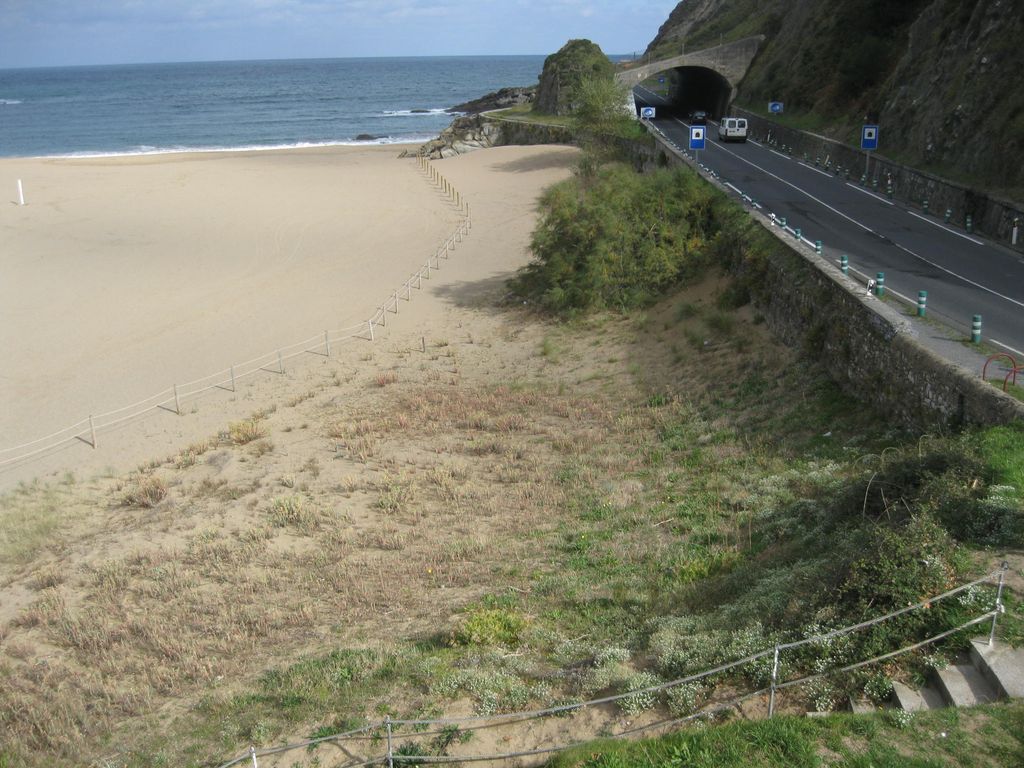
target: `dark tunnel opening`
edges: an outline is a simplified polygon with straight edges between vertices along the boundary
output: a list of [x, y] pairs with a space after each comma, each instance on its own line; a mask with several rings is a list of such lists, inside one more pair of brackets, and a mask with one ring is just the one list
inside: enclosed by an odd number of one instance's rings
[[729, 106], [732, 89], [728, 80], [716, 71], [702, 67], [679, 67], [659, 74], [654, 77], [664, 77], [666, 82], [661, 88], [668, 87], [668, 98], [672, 105], [667, 108], [671, 115], [685, 119], [695, 111], [704, 111], [712, 118], [717, 120], [726, 114]]

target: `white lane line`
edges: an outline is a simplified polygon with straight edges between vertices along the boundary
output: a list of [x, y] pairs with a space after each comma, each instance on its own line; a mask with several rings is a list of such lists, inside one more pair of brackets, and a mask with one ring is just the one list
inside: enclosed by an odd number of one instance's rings
[[1024, 357], [1024, 352], [1016, 349], [995, 339], [987, 339], [991, 342], [1018, 355]]
[[880, 196], [851, 183], [847, 182], [847, 186], [853, 189], [869, 196], [889, 206], [894, 206], [894, 203]]
[[969, 241], [978, 245], [984, 245], [984, 242], [971, 237], [930, 219], [908, 210], [907, 213], [923, 221]]
[[726, 182], [725, 185], [733, 190], [742, 197], [743, 195], [742, 191], [729, 182]]
[[[883, 237], [867, 226], [830, 205], [789, 181], [769, 171], [736, 153], [712, 141], [711, 144], [720, 150], [727, 153], [797, 191], [856, 226], [879, 237]], [[951, 276], [1001, 299], [1020, 307], [1024, 308], [1024, 302], [1009, 297], [921, 256], [910, 249], [891, 240], [885, 238], [902, 250], [921, 261]]]
[[768, 151], [784, 159], [788, 160], [792, 159], [790, 157], [775, 150], [769, 148]]
[[[789, 181], [775, 174], [747, 159], [711, 140], [711, 145], [731, 155], [782, 183], [794, 189], [832, 212], [862, 229], [872, 234], [879, 236], [874, 230], [851, 217]], [[677, 118], [676, 121], [684, 125], [687, 125]]]
[[893, 242], [896, 247], [913, 256], [923, 262], [947, 274], [979, 289], [1022, 308], [1024, 308], [1024, 302], [1011, 298], [992, 289], [942, 266], [920, 255], [903, 245]]
[[831, 175], [817, 168], [811, 166], [801, 161], [797, 161], [799, 166], [800, 165], [808, 169], [825, 176], [831, 179]]

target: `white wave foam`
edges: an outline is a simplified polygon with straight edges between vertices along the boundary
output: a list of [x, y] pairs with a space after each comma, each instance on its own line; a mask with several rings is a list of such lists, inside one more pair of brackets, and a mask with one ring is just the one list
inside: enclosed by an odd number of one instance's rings
[[8, 99], [0, 99], [0, 105], [18, 105], [24, 103], [20, 100]]
[[446, 108], [430, 108], [432, 109], [414, 110], [398, 110], [392, 111], [386, 110], [381, 113], [382, 116], [391, 117], [419, 117], [429, 115], [441, 115], [446, 114]]
[[92, 152], [86, 151], [44, 156], [42, 157], [69, 158], [103, 158], [192, 153], [223, 153], [272, 151], [343, 146], [360, 146], [421, 144], [432, 139], [432, 135], [401, 137], [382, 137], [371, 140], [343, 140], [324, 142], [300, 142], [270, 145], [247, 145], [224, 147], [196, 146], [154, 147], [144, 145], [122, 151], [104, 152], [100, 151]]

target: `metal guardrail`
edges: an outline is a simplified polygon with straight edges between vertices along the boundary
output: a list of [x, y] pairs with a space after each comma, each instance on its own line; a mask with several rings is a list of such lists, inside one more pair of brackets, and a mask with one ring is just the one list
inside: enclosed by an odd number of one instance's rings
[[[641, 695], [656, 693], [738, 669], [761, 659], [772, 657], [773, 661], [770, 686], [741, 694], [685, 717], [665, 719], [612, 734], [610, 738], [622, 738], [681, 725], [731, 709], [746, 701], [767, 695], [769, 699], [768, 717], [773, 717], [777, 692], [862, 668], [930, 645], [971, 627], [990, 621], [989, 644], [994, 642], [997, 619], [1006, 610], [1002, 600], [1008, 562], [1003, 562], [999, 570], [940, 594], [873, 619], [787, 643], [780, 643], [740, 659], [669, 682], [601, 698], [526, 712], [514, 712], [501, 715], [432, 719], [386, 719], [347, 732], [261, 749], [251, 746], [247, 753], [216, 767], [227, 768], [251, 761], [253, 768], [258, 768], [258, 759], [331, 742], [384, 742], [386, 753], [363, 762], [346, 764], [350, 768], [373, 765], [429, 764], [490, 762], [537, 756], [564, 751], [585, 744], [589, 739], [556, 746], [484, 755], [433, 756], [396, 754], [394, 743], [397, 737], [394, 729], [403, 727], [443, 729], [420, 731], [402, 738], [450, 735], [452, 727], [467, 733], [572, 713]], [[992, 608], [956, 627], [887, 653], [791, 680], [779, 680], [781, 654], [811, 644], [818, 644], [875, 626], [912, 612], [929, 609], [934, 605], [994, 579], [997, 591]]]

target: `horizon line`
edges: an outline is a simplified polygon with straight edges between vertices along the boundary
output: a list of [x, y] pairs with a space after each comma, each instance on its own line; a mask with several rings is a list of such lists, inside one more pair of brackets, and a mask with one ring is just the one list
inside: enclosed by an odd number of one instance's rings
[[[346, 61], [400, 59], [413, 60], [436, 59], [499, 58], [524, 58], [545, 57], [551, 54], [541, 53], [522, 53], [518, 54], [440, 54], [418, 55], [343, 56], [321, 57], [281, 57], [226, 59], [207, 59], [155, 61], [133, 61], [98, 63], [58, 64], [47, 64], [8, 66], [0, 65], [0, 71], [47, 69], [117, 67], [132, 66], [151, 66], [205, 64], [251, 63], [284, 62]], [[635, 52], [630, 53], [606, 54], [609, 59], [637, 56]]]

